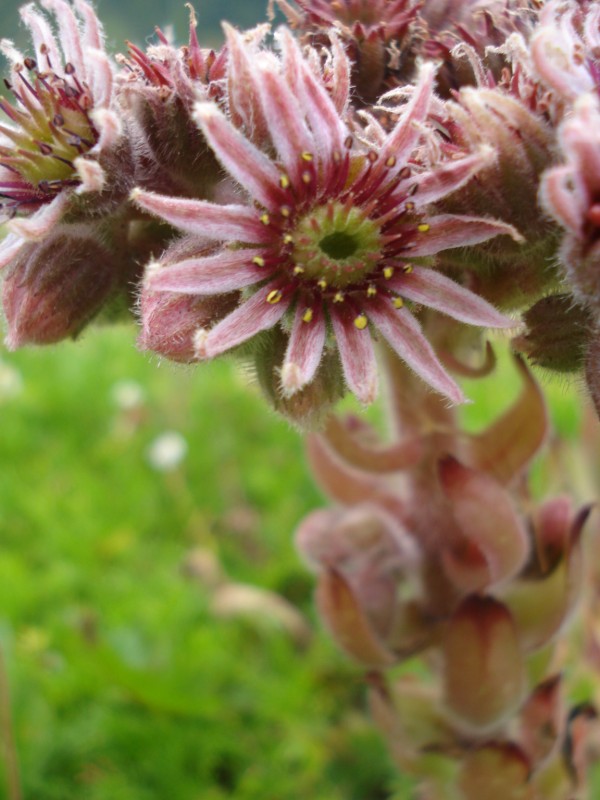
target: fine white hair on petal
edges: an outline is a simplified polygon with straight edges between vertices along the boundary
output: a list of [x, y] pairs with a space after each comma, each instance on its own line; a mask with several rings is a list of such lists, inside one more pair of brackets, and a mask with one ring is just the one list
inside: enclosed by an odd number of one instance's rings
[[74, 166], [81, 181], [80, 185], [75, 192], [81, 194], [94, 191], [99, 193], [104, 187], [106, 178], [106, 174], [98, 162], [81, 156], [74, 160]]

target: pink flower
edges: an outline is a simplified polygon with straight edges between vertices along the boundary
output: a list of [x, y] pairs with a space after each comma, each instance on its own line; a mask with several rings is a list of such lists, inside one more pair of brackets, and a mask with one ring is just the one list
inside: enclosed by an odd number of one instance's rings
[[0, 212], [12, 220], [8, 223], [9, 233], [0, 246], [0, 268], [9, 263], [27, 241], [40, 239], [46, 236], [64, 215], [75, 195], [103, 190], [107, 177], [98, 160], [101, 153], [114, 145], [120, 134], [120, 122], [110, 107], [112, 92], [112, 68], [104, 50], [100, 24], [92, 8], [83, 0], [75, 0], [73, 6], [62, 0], [42, 0], [42, 5], [57, 18], [60, 47], [46, 17], [31, 3], [21, 9], [22, 18], [31, 31], [36, 58], [24, 58], [8, 40], [2, 40], [0, 47], [12, 64], [11, 76], [7, 86], [14, 99], [13, 103], [0, 98], [0, 108], [8, 118], [8, 123], [0, 126]]
[[199, 356], [210, 359], [281, 323], [290, 336], [280, 374], [283, 395], [292, 395], [314, 380], [325, 349], [337, 345], [347, 385], [363, 403], [371, 402], [377, 393], [377, 372], [372, 335], [377, 333], [430, 385], [455, 403], [464, 400], [461, 390], [443, 368], [405, 301], [414, 301], [471, 324], [504, 328], [512, 323], [489, 304], [441, 274], [416, 262], [444, 250], [479, 243], [499, 234], [516, 234], [511, 226], [486, 218], [427, 213], [426, 207], [466, 183], [492, 156], [490, 148], [427, 168], [419, 164], [417, 149], [433, 95], [434, 68], [427, 64], [399, 120], [388, 133], [381, 131], [376, 148], [350, 133], [314, 69], [287, 31], [280, 33], [281, 62], [266, 53], [255, 59], [254, 90], [267, 124], [272, 145], [266, 153], [258, 148], [212, 104], [198, 104], [195, 118], [222, 165], [249, 195], [253, 204], [219, 204], [182, 199], [136, 190], [133, 198], [143, 208], [184, 231], [225, 243], [218, 253], [151, 270], [147, 279], [151, 289], [208, 296], [244, 289], [247, 296], [239, 307], [209, 330], [198, 330], [196, 341]]

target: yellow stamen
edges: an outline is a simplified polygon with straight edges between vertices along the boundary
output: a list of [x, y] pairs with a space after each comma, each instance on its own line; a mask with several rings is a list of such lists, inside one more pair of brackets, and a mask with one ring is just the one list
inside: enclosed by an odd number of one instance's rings
[[312, 153], [308, 152], [303, 152], [301, 155], [301, 159], [307, 162], [312, 162], [314, 157]]
[[323, 290], [324, 290], [327, 288], [327, 284], [326, 280], [322, 279], [318, 281], [317, 285]]
[[361, 314], [354, 319], [354, 323], [355, 327], [359, 330], [363, 330], [367, 327], [368, 323], [367, 318], [365, 314]]
[[293, 236], [290, 234], [286, 234], [283, 238], [283, 243], [287, 245], [293, 243]]
[[418, 231], [422, 233], [427, 233], [430, 229], [430, 225], [427, 223], [422, 223], [417, 226]]
[[367, 288], [367, 297], [372, 297], [376, 296], [377, 292], [377, 290], [375, 286], [371, 285]]
[[403, 300], [401, 297], [397, 297], [393, 299], [392, 303], [395, 308], [398, 309], [402, 308], [404, 304]]
[[344, 296], [342, 292], [338, 292], [334, 295], [333, 302], [335, 303], [339, 303], [344, 302]]
[[311, 308], [307, 308], [304, 312], [302, 316], [302, 318], [303, 322], [308, 323], [312, 321], [313, 317], [313, 311]]
[[283, 296], [281, 290], [273, 290], [267, 295], [266, 300], [269, 304], [276, 304], [280, 302]]
[[280, 211], [281, 215], [285, 218], [289, 218], [290, 214], [291, 214], [291, 210], [289, 206], [281, 206]]
[[302, 181], [306, 184], [310, 184], [312, 180], [312, 177], [311, 173], [305, 171], [305, 172], [302, 173]]
[[396, 162], [396, 157], [394, 156], [390, 156], [386, 161], [386, 166], [391, 167], [395, 166]]
[[252, 263], [259, 267], [264, 267], [265, 265], [265, 259], [259, 256], [257, 256], [252, 259]]
[[265, 225], [269, 225], [270, 223], [270, 216], [266, 213], [264, 213], [264, 214], [260, 216], [260, 221]]
[[415, 207], [415, 206], [414, 202], [410, 201], [405, 204], [405, 209], [410, 212], [414, 211]]
[[408, 264], [407, 264], [403, 266], [403, 271], [405, 274], [409, 274], [413, 272], [413, 266]]
[[384, 277], [388, 280], [392, 278], [394, 273], [394, 269], [391, 267], [385, 267], [383, 270]]
[[304, 268], [298, 265], [297, 264], [294, 268], [293, 272], [295, 275], [299, 275], [304, 273], [305, 272]]
[[281, 188], [285, 189], [289, 188], [290, 184], [290, 180], [288, 176], [286, 174], [282, 174], [280, 177], [280, 184]]

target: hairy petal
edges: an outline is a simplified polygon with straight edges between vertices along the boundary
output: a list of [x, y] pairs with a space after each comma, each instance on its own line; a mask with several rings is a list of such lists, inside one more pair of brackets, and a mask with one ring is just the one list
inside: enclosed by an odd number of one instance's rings
[[198, 337], [197, 345], [198, 355], [205, 358], [212, 358], [248, 340], [261, 331], [269, 329], [276, 325], [283, 316], [291, 302], [291, 297], [284, 297], [279, 303], [271, 304], [266, 300], [269, 293], [279, 288], [278, 282], [272, 282], [258, 291], [250, 298], [203, 336]]
[[500, 313], [489, 303], [435, 270], [415, 266], [410, 273], [397, 275], [389, 281], [388, 285], [407, 299], [435, 309], [465, 323], [487, 327], [506, 328], [514, 326], [514, 321]]
[[433, 255], [443, 250], [477, 244], [488, 240], [498, 235], [510, 235], [516, 242], [522, 242], [523, 238], [513, 226], [500, 221], [477, 217], [447, 214], [428, 218], [429, 230], [420, 236], [415, 246], [409, 250], [410, 257], [416, 257]]
[[310, 322], [304, 321], [305, 308], [299, 303], [296, 313], [281, 373], [282, 388], [287, 395], [291, 395], [300, 390], [312, 380], [320, 363], [326, 338], [326, 325], [322, 305], [318, 304], [312, 311], [312, 318]]
[[426, 382], [433, 388], [450, 399], [454, 403], [461, 403], [466, 400], [459, 387], [444, 369], [411, 313], [404, 308], [395, 309], [389, 300], [375, 298], [369, 303], [368, 316], [391, 346], [406, 363]]
[[356, 328], [352, 316], [334, 307], [330, 307], [330, 313], [345, 378], [349, 388], [361, 402], [368, 404], [373, 402], [377, 396], [378, 384], [377, 367], [372, 340], [368, 329], [360, 330]]
[[192, 258], [164, 267], [160, 264], [150, 270], [148, 277], [148, 287], [153, 290], [178, 292], [185, 294], [211, 295], [236, 290], [260, 282], [269, 276], [269, 271], [252, 263], [252, 258], [263, 251], [257, 250], [242, 249], [233, 251], [225, 250], [217, 254], [201, 258]]

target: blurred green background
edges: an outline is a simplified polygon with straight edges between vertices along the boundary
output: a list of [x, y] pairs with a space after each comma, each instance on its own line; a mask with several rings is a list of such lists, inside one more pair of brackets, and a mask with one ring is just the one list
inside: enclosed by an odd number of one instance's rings
[[[0, 647], [7, 674], [0, 668], [0, 735], [9, 757], [0, 763], [0, 797], [8, 800], [6, 762], [19, 770], [26, 800], [408, 800], [411, 786], [394, 772], [380, 740], [365, 717], [363, 676], [336, 651], [316, 620], [312, 603], [313, 580], [294, 552], [291, 534], [302, 516], [323, 502], [307, 471], [300, 435], [270, 412], [246, 376], [227, 361], [192, 369], [176, 368], [136, 351], [134, 327], [90, 330], [78, 343], [0, 355]], [[149, 42], [154, 25], [174, 24], [178, 40], [186, 37], [187, 11], [163, 2], [101, 0], [98, 4], [112, 47], [122, 51], [125, 38]], [[219, 17], [247, 26], [261, 19], [264, 1], [206, 0], [197, 6], [201, 38], [211, 44], [219, 41]], [[506, 358], [493, 395], [469, 385], [468, 392], [479, 401], [466, 412], [477, 428], [509, 402], [517, 390]], [[560, 383], [553, 389], [556, 424], [572, 436], [579, 430], [572, 395]], [[17, 22], [17, 3], [2, 1], [2, 35], [24, 41]]]

